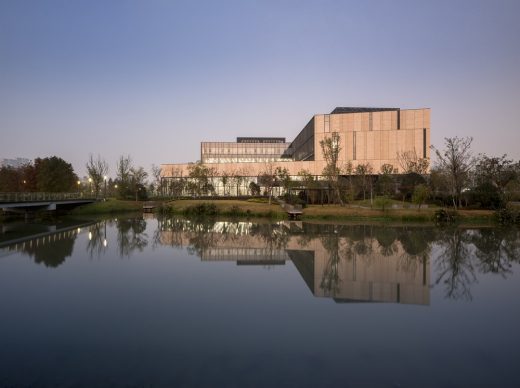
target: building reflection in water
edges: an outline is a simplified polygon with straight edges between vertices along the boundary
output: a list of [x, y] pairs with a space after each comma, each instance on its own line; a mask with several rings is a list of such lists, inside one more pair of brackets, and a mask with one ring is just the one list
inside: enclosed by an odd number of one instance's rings
[[[122, 259], [143, 251], [149, 246], [166, 245], [181, 248], [205, 261], [232, 261], [239, 265], [277, 266], [292, 262], [313, 295], [317, 297], [331, 298], [338, 303], [353, 302], [384, 302], [429, 305], [431, 287], [440, 287], [447, 299], [472, 300], [471, 288], [477, 282], [478, 274], [491, 274], [504, 278], [512, 274], [512, 264], [520, 261], [520, 233], [518, 228], [502, 228], [494, 227], [467, 229], [456, 227], [443, 228], [427, 227], [392, 227], [369, 225], [339, 225], [281, 221], [277, 223], [232, 221], [209, 221], [203, 222], [173, 217], [148, 220], [142, 217], [54, 225], [32, 225], [29, 231], [26, 225], [3, 225], [0, 243], [0, 258], [15, 252], [21, 252], [33, 258], [36, 263], [52, 268], [62, 265], [73, 252], [77, 235], [88, 233], [86, 249], [89, 256], [99, 258], [117, 253]], [[158, 222], [151, 238], [147, 232], [147, 222]], [[111, 232], [112, 240], [107, 235], [107, 227]]]
[[187, 247], [189, 252], [200, 257], [204, 261], [234, 261], [239, 265], [284, 265], [289, 259], [295, 265], [311, 292], [317, 297], [333, 298], [337, 303], [354, 302], [387, 302], [428, 305], [430, 285], [430, 244], [411, 241], [408, 231], [404, 229], [398, 233], [393, 229], [371, 226], [341, 226], [313, 224], [298, 222], [261, 223], [220, 221], [207, 223], [199, 223], [187, 220], [167, 219], [160, 223], [160, 240], [162, 244]]

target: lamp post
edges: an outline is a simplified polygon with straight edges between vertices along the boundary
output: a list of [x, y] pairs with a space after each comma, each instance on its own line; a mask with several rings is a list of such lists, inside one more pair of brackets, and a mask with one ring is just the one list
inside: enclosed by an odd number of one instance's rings
[[91, 196], [92, 194], [92, 178], [89, 177], [88, 179], [89, 183], [89, 188]]
[[106, 175], [104, 177], [104, 199], [106, 202], [106, 195], [107, 183], [107, 179], [108, 179]]
[[79, 179], [77, 182], [77, 187], [78, 195], [80, 192], [80, 188], [81, 182]]

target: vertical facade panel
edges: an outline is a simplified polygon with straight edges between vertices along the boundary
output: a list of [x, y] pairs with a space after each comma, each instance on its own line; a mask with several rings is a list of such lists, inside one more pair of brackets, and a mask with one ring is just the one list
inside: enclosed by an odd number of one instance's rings
[[423, 111], [422, 109], [418, 110], [415, 110], [415, 118], [414, 127], [415, 129], [424, 128], [424, 124]]
[[372, 130], [376, 131], [380, 131], [382, 129], [381, 124], [382, 115], [381, 112], [373, 112], [372, 115]]
[[370, 131], [366, 133], [366, 159], [370, 160], [374, 160], [375, 158], [375, 145], [374, 132]]
[[364, 131], [368, 131], [369, 129], [370, 113], [361, 113], [361, 130]]

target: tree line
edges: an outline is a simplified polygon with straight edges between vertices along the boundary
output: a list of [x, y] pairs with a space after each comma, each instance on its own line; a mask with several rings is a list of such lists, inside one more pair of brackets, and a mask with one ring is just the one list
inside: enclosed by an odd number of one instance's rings
[[18, 167], [4, 166], [0, 168], [0, 192], [66, 192], [81, 191], [97, 197], [109, 195], [122, 199], [144, 200], [151, 194], [178, 198], [183, 195], [202, 196], [222, 194], [226, 196], [265, 195], [271, 200], [274, 192], [285, 195], [288, 201], [306, 203], [337, 203], [342, 205], [357, 200], [371, 200], [371, 204], [384, 208], [394, 199], [413, 202], [419, 206], [428, 201], [457, 208], [468, 207], [501, 209], [510, 201], [520, 201], [520, 163], [504, 156], [473, 155], [471, 148], [472, 138], [445, 138], [443, 148], [431, 147], [437, 159], [430, 169], [428, 158], [419, 158], [414, 151], [399, 152], [396, 156], [397, 165], [383, 164], [377, 172], [369, 162], [354, 165], [351, 160], [340, 164], [341, 140], [339, 133], [332, 133], [330, 137], [323, 139], [320, 144], [326, 164], [320, 176], [316, 176], [304, 169], [290, 177], [288, 169], [268, 162], [258, 176], [252, 177], [244, 168], [229, 172], [218, 173], [216, 169], [200, 162], [189, 165], [187, 177], [178, 172], [176, 179], [162, 180], [160, 167], [153, 165], [150, 176], [143, 167], [134, 165], [130, 155], [121, 155], [116, 162], [114, 178], [109, 177], [109, 164], [99, 155], [90, 155], [85, 165], [88, 176], [79, 179], [71, 164], [56, 156], [36, 159], [31, 163]]
[[115, 178], [109, 177], [109, 164], [99, 155], [95, 157], [91, 154], [85, 165], [87, 176], [79, 178], [73, 168], [72, 164], [57, 156], [38, 158], [31, 162], [21, 166], [0, 166], [0, 192], [79, 192], [97, 197], [114, 196], [121, 199], [129, 199], [142, 200], [147, 198], [149, 194], [158, 192], [160, 177], [160, 168], [154, 165], [152, 167], [152, 182], [148, 181], [149, 174], [142, 166], [135, 166], [130, 155], [123, 155], [118, 158], [115, 168]]
[[520, 200], [520, 162], [508, 158], [505, 154], [501, 156], [489, 156], [485, 154], [474, 155], [471, 149], [472, 137], [461, 138], [455, 137], [444, 139], [444, 148], [431, 147], [437, 159], [430, 170], [429, 159], [418, 157], [415, 151], [401, 152], [397, 154], [398, 167], [388, 164], [382, 165], [380, 171], [375, 171], [370, 163], [359, 164], [354, 168], [350, 161], [341, 166], [338, 163], [338, 157], [341, 150], [341, 140], [339, 134], [333, 133], [331, 137], [324, 139], [320, 143], [326, 164], [322, 174], [328, 187], [332, 192], [332, 201], [341, 204], [357, 199], [366, 199], [369, 192], [371, 199], [375, 193], [380, 203], [390, 198], [412, 201], [420, 206], [428, 200], [443, 205], [450, 205], [455, 208], [468, 207], [499, 209], [504, 207], [509, 201]]

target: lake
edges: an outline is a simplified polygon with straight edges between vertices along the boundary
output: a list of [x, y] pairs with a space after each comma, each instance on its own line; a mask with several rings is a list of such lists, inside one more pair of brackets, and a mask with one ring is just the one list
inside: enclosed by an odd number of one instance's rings
[[42, 224], [0, 224], [0, 387], [277, 387], [520, 387], [518, 368], [520, 350], [520, 232], [517, 228], [404, 226], [292, 222], [197, 220], [143, 216], [96, 220], [71, 220]]

